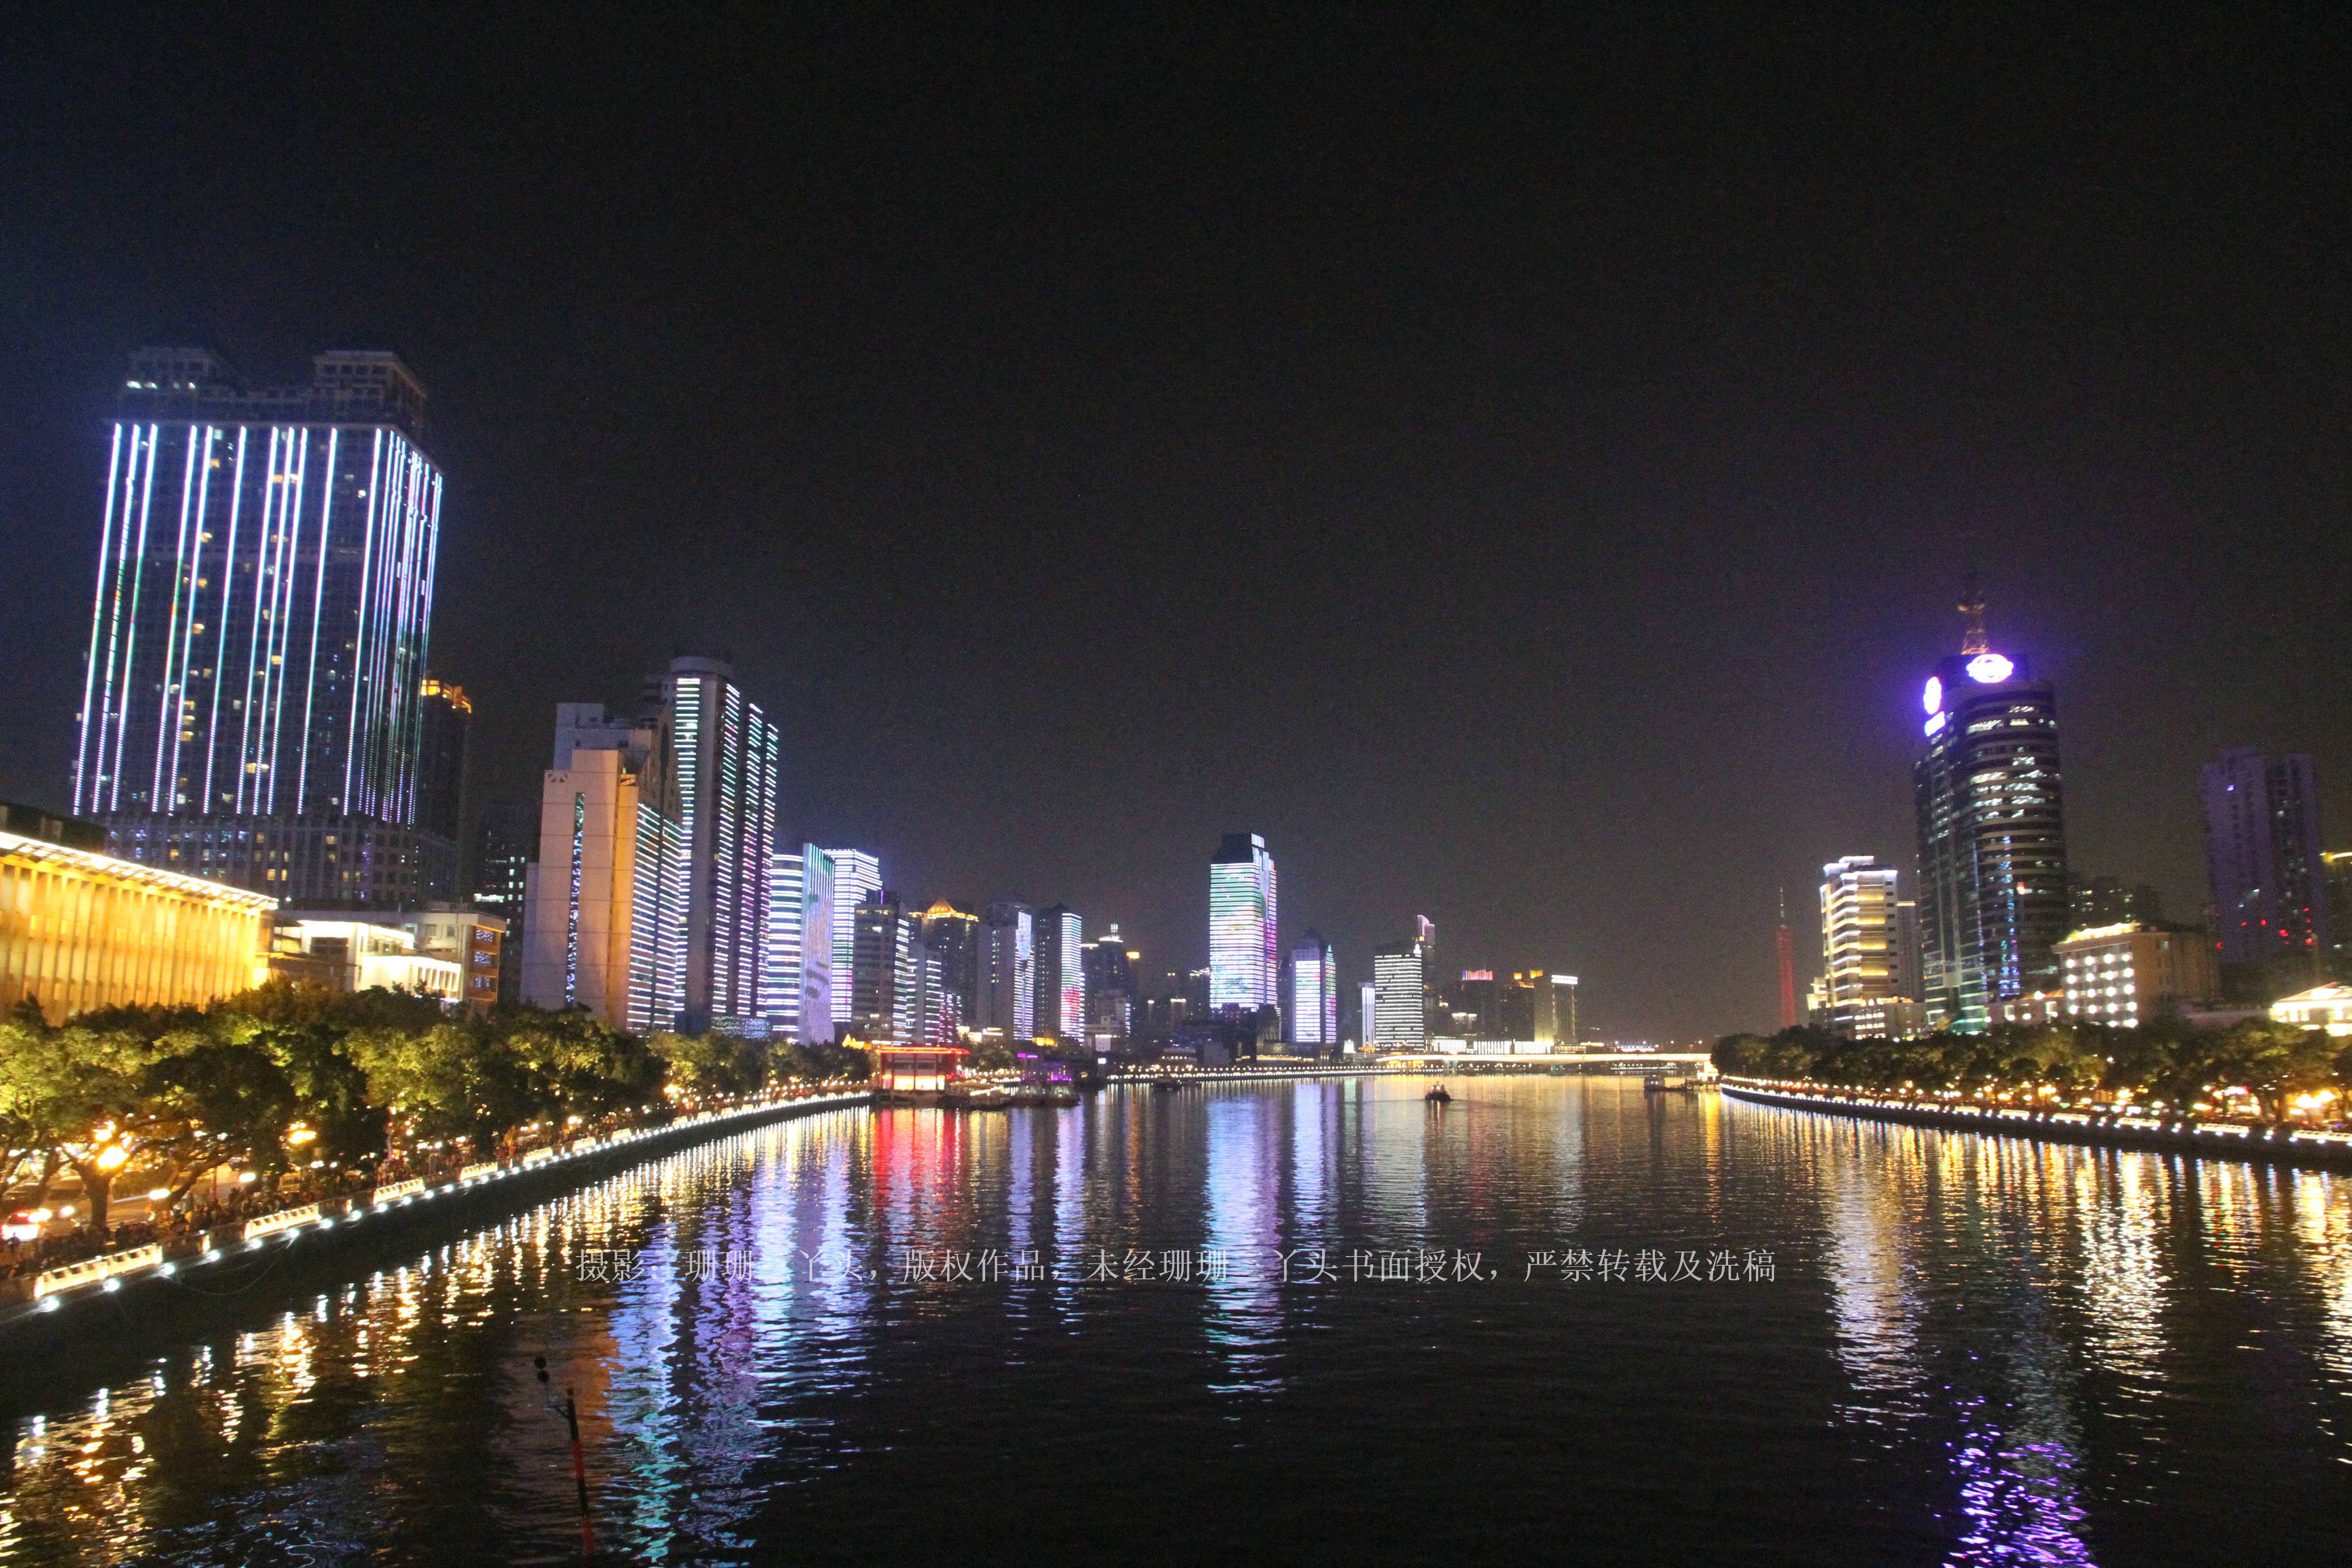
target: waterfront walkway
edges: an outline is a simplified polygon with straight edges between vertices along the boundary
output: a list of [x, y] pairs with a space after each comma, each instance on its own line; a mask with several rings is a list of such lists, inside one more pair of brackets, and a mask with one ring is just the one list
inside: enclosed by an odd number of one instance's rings
[[2287, 1127], [2160, 1119], [2129, 1113], [2014, 1106], [1940, 1098], [1887, 1096], [1828, 1085], [1726, 1077], [1719, 1082], [1724, 1094], [1751, 1103], [1887, 1122], [2089, 1145], [2328, 1168], [2352, 1168], [2352, 1135]]

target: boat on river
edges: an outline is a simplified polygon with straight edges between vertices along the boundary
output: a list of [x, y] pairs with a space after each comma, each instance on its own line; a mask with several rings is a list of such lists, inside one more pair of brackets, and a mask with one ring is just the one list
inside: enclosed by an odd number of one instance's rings
[[1453, 1098], [1445, 1086], [1440, 1083], [1428, 1090], [1424, 1095], [1425, 1102], [1435, 1104], [1450, 1103]]

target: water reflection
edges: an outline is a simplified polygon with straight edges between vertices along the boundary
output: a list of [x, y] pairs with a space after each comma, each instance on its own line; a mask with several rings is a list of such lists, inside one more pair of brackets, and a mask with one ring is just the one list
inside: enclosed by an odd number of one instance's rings
[[[567, 1445], [530, 1368], [535, 1354], [578, 1396], [605, 1544], [646, 1563], [747, 1561], [786, 1531], [816, 1556], [857, 1554], [845, 1524], [919, 1492], [942, 1519], [988, 1514], [1045, 1468], [1090, 1478], [1077, 1513], [1163, 1510], [1175, 1483], [1235, 1465], [1316, 1490], [1369, 1561], [1455, 1484], [1419, 1457], [1443, 1451], [1517, 1501], [1496, 1514], [1485, 1554], [1540, 1561], [1570, 1518], [1653, 1550], [1703, 1548], [1732, 1509], [1745, 1541], [1805, 1540], [1847, 1560], [2116, 1563], [2305, 1552], [2352, 1500], [2352, 1189], [2340, 1177], [1984, 1138], [1641, 1092], [1637, 1083], [1533, 1078], [1457, 1082], [1454, 1104], [1433, 1111], [1416, 1082], [1361, 1080], [1102, 1095], [1070, 1112], [828, 1113], [685, 1153], [299, 1298], [254, 1300], [242, 1322], [74, 1400], [9, 1421], [0, 1563], [562, 1562], [574, 1539]], [[1567, 1284], [1516, 1262], [1562, 1246], [1722, 1248], [1777, 1260], [1769, 1284]], [[1507, 1266], [1490, 1285], [1284, 1284], [1284, 1252], [1423, 1247], [1475, 1249]], [[1221, 1253], [1225, 1278], [1087, 1278], [1088, 1262]], [[1771, 1479], [1832, 1452], [1852, 1507], [1829, 1511]], [[996, 1277], [908, 1278], [914, 1254], [999, 1260]], [[1236, 1494], [1204, 1531], [1274, 1526], [1274, 1504]], [[1664, 1502], [1652, 1479], [1662, 1462], [1709, 1480]], [[623, 1253], [630, 1267], [601, 1279], [583, 1263]]]

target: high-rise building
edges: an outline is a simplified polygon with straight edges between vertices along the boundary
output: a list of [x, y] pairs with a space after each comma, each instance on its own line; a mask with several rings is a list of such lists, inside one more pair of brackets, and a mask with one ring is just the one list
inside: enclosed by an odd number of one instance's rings
[[1886, 1001], [1899, 998], [1896, 984], [1902, 967], [1899, 950], [1898, 874], [1895, 868], [1879, 866], [1872, 856], [1847, 856], [1824, 865], [1820, 894], [1827, 1030], [1852, 1038], [1884, 1038], [1864, 1033], [1865, 1028], [1884, 1028]]
[[2252, 748], [2232, 748], [2202, 768], [2202, 793], [2216, 947], [2224, 967], [2264, 966], [2276, 973], [2252, 999], [2265, 1002], [2316, 982], [2333, 945], [2318, 807], [2309, 757], [2301, 753], [2268, 758]]
[[1127, 947], [1115, 922], [1105, 936], [1084, 945], [1082, 964], [1086, 986], [1087, 1036], [1098, 1048], [1126, 1041], [1137, 1033], [1139, 1028], [1134, 967], [1140, 954]]
[[846, 1023], [851, 1017], [851, 998], [847, 979], [853, 971], [856, 911], [868, 894], [882, 891], [882, 876], [878, 856], [867, 852], [844, 847], [826, 851], [834, 864], [834, 972], [837, 981], [833, 998], [834, 1017], [837, 1022]]
[[1312, 927], [1291, 948], [1288, 965], [1290, 993], [1286, 1017], [1291, 1044], [1309, 1054], [1328, 1054], [1339, 1043], [1339, 986], [1333, 947]]
[[1929, 1025], [1978, 1034], [1990, 1027], [1997, 1003], [2057, 992], [2060, 970], [2052, 947], [2065, 933], [2068, 896], [2056, 707], [2053, 688], [2033, 679], [2027, 663], [1990, 650], [1984, 630], [1981, 603], [1972, 592], [1961, 608], [1968, 620], [1962, 652], [1938, 663], [1925, 687], [1927, 751], [1914, 770], [1920, 867], [1919, 904], [1925, 996]]
[[799, 935], [797, 1031], [793, 1038], [801, 1043], [827, 1043], [838, 1037], [835, 996], [847, 982], [847, 977], [835, 968], [833, 934], [836, 928], [836, 870], [833, 853], [812, 843], [803, 843], [800, 855], [801, 905], [796, 927]]
[[856, 1039], [871, 1042], [905, 1040], [916, 1001], [911, 929], [897, 894], [886, 891], [866, 894], [854, 912], [850, 1033]]
[[2146, 883], [2127, 884], [2118, 878], [2076, 874], [2070, 878], [2069, 929], [2126, 924], [2163, 925], [2164, 919], [2158, 890]]
[[686, 1033], [699, 1033], [712, 1026], [740, 1033], [742, 1020], [760, 1018], [772, 852], [777, 817], [780, 741], [777, 729], [733, 680], [732, 666], [722, 659], [688, 654], [671, 661], [665, 693], [677, 782], [677, 821], [688, 859], [683, 1020]]
[[983, 914], [981, 933], [983, 948], [980, 1028], [997, 1030], [1007, 1040], [1026, 1040], [1035, 1036], [1035, 933], [1033, 911], [1021, 900], [1006, 897], [991, 902]]
[[768, 922], [761, 981], [761, 1010], [770, 1024], [771, 1037], [796, 1040], [802, 1039], [801, 1014], [804, 904], [804, 855], [800, 850], [777, 850], [771, 853]]
[[1217, 1012], [1234, 1008], [1247, 1017], [1263, 1006], [1278, 1005], [1280, 956], [1277, 930], [1276, 865], [1261, 836], [1244, 832], [1225, 835], [1210, 868], [1210, 1009]]
[[1356, 1033], [1360, 1048], [1367, 1050], [1374, 1049], [1376, 1036], [1377, 1001], [1376, 981], [1366, 980], [1359, 984], [1359, 1011], [1357, 1016]]
[[318, 355], [309, 388], [247, 391], [201, 350], [146, 349], [134, 355], [112, 429], [91, 629], [72, 772], [75, 811], [103, 819], [120, 855], [317, 906], [408, 906], [457, 894], [455, 836], [420, 822], [421, 710], [441, 506], [442, 476], [420, 446], [425, 393], [394, 354], [341, 350]]
[[417, 825], [455, 842], [459, 838], [468, 767], [469, 704], [461, 688], [427, 674], [423, 683], [419, 708], [420, 751], [417, 776]]
[[1037, 1033], [1080, 1040], [1086, 1035], [1086, 999], [1083, 924], [1078, 914], [1059, 904], [1038, 912], [1034, 917], [1035, 1005]]
[[1533, 1030], [1530, 1038], [1538, 1043], [1570, 1048], [1578, 1042], [1577, 997], [1578, 977], [1542, 970], [1523, 972], [1515, 977], [1529, 990], [1533, 1006]]
[[1419, 1050], [1426, 1045], [1427, 995], [1424, 952], [1421, 941], [1411, 940], [1377, 946], [1373, 953], [1375, 999], [1373, 1040], [1380, 1051]]
[[2337, 980], [2352, 980], [2352, 852], [2324, 852], [2323, 856], [2323, 883], [2329, 915], [2328, 972]]
[[939, 957], [941, 988], [953, 1007], [957, 1028], [971, 1027], [981, 1013], [980, 996], [983, 957], [980, 919], [943, 898], [937, 901], [921, 917], [921, 942]]
[[539, 849], [541, 807], [535, 802], [505, 800], [489, 803], [479, 812], [473, 841], [471, 887], [473, 904], [486, 913], [504, 918], [507, 931], [499, 948], [499, 1002], [510, 1003], [520, 1000], [524, 921], [528, 893], [528, 870]]
[[[548, 1007], [583, 1006], [617, 1027], [643, 1034], [684, 1027], [689, 855], [677, 809], [677, 779], [667, 715], [656, 702], [635, 724], [619, 718], [600, 704], [558, 705], [551, 768], [543, 778], [537, 860], [527, 869], [520, 988], [523, 1000]], [[623, 977], [583, 979], [618, 964]]]

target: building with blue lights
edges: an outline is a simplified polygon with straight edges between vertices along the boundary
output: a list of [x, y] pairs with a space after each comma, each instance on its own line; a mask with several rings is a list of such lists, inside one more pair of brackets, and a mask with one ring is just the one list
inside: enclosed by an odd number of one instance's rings
[[1244, 832], [1225, 835], [1210, 868], [1210, 1010], [1216, 1014], [1234, 1008], [1245, 1016], [1265, 1006], [1279, 1006], [1280, 954], [1277, 933], [1276, 872], [1263, 837]]

